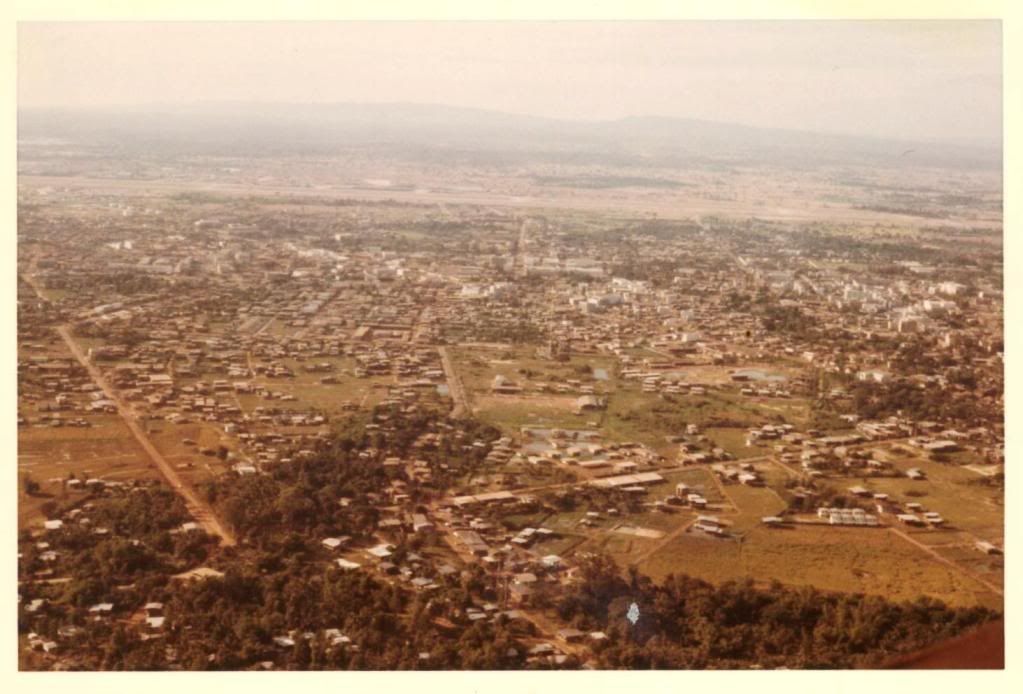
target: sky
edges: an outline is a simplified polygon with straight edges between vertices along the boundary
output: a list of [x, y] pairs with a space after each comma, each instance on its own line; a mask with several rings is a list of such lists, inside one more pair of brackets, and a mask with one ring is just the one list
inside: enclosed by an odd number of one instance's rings
[[20, 23], [18, 31], [18, 107], [100, 107], [180, 105], [214, 101], [309, 102], [404, 102], [442, 104], [569, 119], [602, 120], [633, 116], [667, 116], [832, 133], [963, 142], [1000, 143], [1002, 123], [1001, 23], [997, 21], [910, 21], [464, 22], [274, 22]]

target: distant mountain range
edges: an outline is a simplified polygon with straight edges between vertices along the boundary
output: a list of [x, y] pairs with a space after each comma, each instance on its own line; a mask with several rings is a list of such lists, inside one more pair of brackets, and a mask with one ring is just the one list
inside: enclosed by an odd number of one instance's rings
[[498, 164], [537, 159], [564, 162], [673, 166], [716, 163], [808, 167], [827, 165], [929, 166], [990, 169], [1001, 167], [1002, 153], [1000, 147], [929, 142], [913, 142], [755, 127], [682, 118], [632, 117], [608, 121], [572, 121], [467, 108], [417, 104], [277, 104], [223, 102], [169, 107], [143, 107], [121, 110], [20, 109], [19, 114], [19, 140], [54, 138], [89, 146], [187, 153], [268, 155], [322, 153], [355, 148], [419, 159], [458, 159]]

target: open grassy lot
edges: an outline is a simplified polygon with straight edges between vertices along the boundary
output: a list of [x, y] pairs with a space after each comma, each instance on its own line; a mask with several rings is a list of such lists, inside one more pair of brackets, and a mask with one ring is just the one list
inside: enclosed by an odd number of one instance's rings
[[973, 535], [964, 531], [959, 531], [949, 528], [934, 530], [922, 528], [911, 528], [907, 527], [901, 529], [917, 541], [927, 546], [937, 549], [947, 546], [957, 546], [968, 545], [972, 548], [975, 542]]
[[[576, 400], [581, 394], [580, 386], [589, 386], [598, 394], [613, 391], [616, 383], [613, 358], [599, 355], [574, 355], [565, 363], [538, 358], [534, 347], [510, 347], [498, 349], [475, 346], [451, 348], [450, 353], [475, 416], [493, 424], [509, 434], [517, 434], [520, 427], [529, 425], [546, 427], [577, 428], [602, 419], [602, 412], [575, 414]], [[498, 374], [524, 388], [520, 395], [498, 395], [490, 393], [492, 384]], [[607, 378], [597, 378], [594, 372], [599, 369]], [[557, 392], [557, 386], [567, 387], [567, 392]], [[577, 381], [579, 385], [569, 385], [568, 380]], [[540, 390], [540, 384], [546, 384], [546, 390]]]
[[785, 508], [786, 504], [771, 487], [752, 487], [741, 484], [730, 484], [725, 489], [728, 495], [738, 508], [738, 512], [735, 516], [728, 519], [733, 524], [731, 531], [735, 533], [747, 533], [761, 525], [761, 519], [765, 516], [776, 515]]
[[922, 504], [926, 510], [932, 510], [941, 514], [951, 528], [963, 530], [988, 541], [999, 542], [1004, 534], [1004, 495], [1002, 491], [982, 483], [983, 477], [970, 470], [951, 464], [943, 464], [921, 459], [898, 460], [894, 465], [902, 470], [917, 466], [927, 474], [927, 480], [914, 481], [904, 477], [888, 478], [849, 478], [833, 481], [839, 489], [855, 484], [861, 484], [872, 491], [886, 493], [900, 502], [916, 502]]
[[621, 522], [627, 525], [650, 529], [662, 532], [666, 534], [676, 530], [692, 521], [697, 513], [688, 507], [672, 506], [664, 510], [649, 509], [637, 514], [623, 514]]
[[[285, 359], [282, 363], [294, 372], [294, 378], [270, 378], [260, 375], [250, 381], [275, 393], [295, 396], [295, 401], [265, 400], [256, 396], [239, 395], [239, 402], [245, 411], [251, 411], [254, 407], [259, 406], [298, 410], [316, 409], [327, 414], [335, 414], [342, 411], [342, 405], [349, 401], [362, 406], [369, 407], [385, 399], [389, 388], [397, 383], [391, 375], [360, 378], [353, 375], [355, 363], [351, 358], [336, 357], [319, 359], [309, 363]], [[329, 373], [306, 372], [303, 367], [322, 362], [330, 363], [333, 368], [330, 374], [339, 381], [330, 385], [319, 382]]]
[[784, 491], [785, 484], [793, 479], [793, 475], [785, 468], [778, 464], [776, 460], [772, 459], [754, 462], [754, 469], [764, 480], [766, 485], [771, 488], [780, 493]]
[[544, 522], [551, 514], [547, 511], [538, 511], [530, 513], [501, 514], [500, 521], [507, 529], [517, 532], [517, 531], [527, 527], [537, 528], [542, 526]]
[[[615, 360], [610, 356], [573, 354], [568, 361], [562, 362], [538, 358], [535, 347], [510, 347], [506, 349], [493, 349], [482, 347], [458, 347], [449, 349], [453, 361], [471, 400], [475, 394], [488, 393], [495, 377], [501, 375], [528, 390], [544, 382], [547, 386], [566, 385], [569, 380], [579, 381], [581, 385], [593, 386], [597, 390], [612, 390], [616, 383], [614, 370]], [[603, 369], [608, 379], [599, 379], [594, 376], [594, 369]]]
[[955, 605], [1001, 605], [1001, 599], [975, 580], [935, 560], [924, 552], [880, 529], [835, 528], [827, 526], [800, 526], [792, 529], [773, 529], [757, 527], [749, 531], [741, 540], [712, 538], [696, 532], [687, 533], [677, 538], [640, 565], [640, 570], [656, 579], [673, 572], [686, 573], [715, 582], [753, 578], [764, 583], [774, 579], [789, 585], [809, 585], [825, 590], [878, 594], [897, 600], [910, 600], [920, 596], [931, 596]]
[[554, 513], [548, 515], [542, 519], [541, 525], [557, 532], [567, 532], [572, 533], [577, 532], [580, 528], [579, 522], [586, 517], [587, 509], [581, 507], [577, 510]]
[[666, 436], [683, 434], [687, 424], [713, 429], [718, 438], [709, 435], [715, 442], [738, 457], [763, 454], [765, 449], [745, 446], [745, 432], [750, 427], [772, 422], [799, 422], [801, 417], [805, 419], [805, 404], [793, 399], [787, 400], [775, 410], [770, 410], [749, 399], [728, 391], [710, 391], [703, 395], [673, 395], [669, 399], [655, 393], [644, 393], [638, 385], [630, 384], [617, 390], [609, 397], [607, 411], [601, 424], [609, 439], [638, 441], [654, 447], [664, 447]]
[[[537, 528], [542, 527], [555, 531], [555, 535], [551, 538], [538, 540], [530, 548], [535, 552], [542, 555], [553, 554], [564, 555], [572, 551], [587, 540], [587, 533], [591, 531], [578, 523], [587, 516], [585, 509], [576, 511], [552, 513], [544, 511], [531, 514], [519, 514], [502, 517], [502, 523], [513, 530], [529, 527]], [[609, 521], [603, 520], [598, 525], [609, 525]]]
[[807, 428], [811, 421], [811, 408], [809, 403], [806, 399], [793, 397], [787, 398], [770, 398], [739, 396], [747, 401], [748, 405], [765, 416], [773, 419], [782, 418], [785, 423], [790, 423], [801, 429]]
[[587, 535], [579, 533], [564, 531], [549, 539], [545, 540], [541, 540], [533, 544], [531, 549], [539, 555], [542, 556], [553, 554], [560, 556], [567, 556], [588, 540]]
[[1004, 589], [1004, 556], [998, 555], [987, 555], [977, 551], [972, 543], [967, 544], [938, 546], [934, 549], [942, 556], [969, 571], [973, 572], [996, 586]]
[[720, 493], [720, 489], [709, 467], [705, 466], [660, 470], [660, 474], [665, 480], [654, 484], [644, 485], [648, 492], [645, 498], [650, 501], [663, 499], [674, 494], [677, 484], [683, 483], [704, 496], [710, 504], [728, 502]]
[[484, 395], [474, 396], [472, 400], [474, 416], [497, 426], [506, 434], [517, 435], [523, 426], [533, 426], [547, 428], [576, 428], [585, 427], [587, 423], [599, 418], [599, 413], [588, 412], [581, 414], [575, 414], [575, 398], [571, 396], [556, 396], [543, 394], [532, 396], [494, 395]]
[[713, 503], [723, 501], [713, 478], [713, 474], [707, 466], [689, 467], [662, 474], [673, 484], [684, 483], [700, 491], [709, 503]]
[[608, 554], [620, 567], [632, 565], [653, 547], [660, 540], [615, 532], [606, 532], [579, 546], [576, 551], [601, 552]]
[[671, 540], [637, 566], [639, 571], [657, 581], [670, 573], [686, 574], [714, 582], [718, 582], [738, 578], [744, 578], [740, 544], [733, 539], [728, 539], [712, 537], [698, 531], [689, 531]]
[[528, 463], [512, 463], [499, 466], [486, 470], [491, 473], [511, 473], [516, 475], [515, 488], [543, 486], [576, 481], [586, 478], [584, 472], [577, 468], [560, 465], [535, 465]]
[[39, 494], [31, 496], [25, 494], [23, 487], [19, 485], [18, 509], [19, 525], [43, 519], [40, 508], [44, 503], [62, 492], [62, 484], [49, 480], [65, 479], [73, 472], [78, 478], [93, 477], [110, 480], [126, 480], [148, 478], [159, 478], [159, 473], [118, 416], [87, 416], [94, 425], [86, 428], [68, 427], [23, 427], [18, 430], [18, 466], [19, 478], [27, 475], [40, 484]]
[[[677, 449], [666, 437], [683, 433], [687, 423], [705, 427], [713, 445], [722, 447], [737, 458], [760, 456], [770, 452], [770, 446], [745, 446], [746, 429], [770, 422], [787, 422], [804, 427], [809, 420], [809, 404], [802, 398], [753, 398], [739, 395], [729, 380], [732, 368], [706, 366], [682, 368], [692, 379], [724, 384], [724, 388], [701, 395], [677, 395], [665, 397], [655, 393], [643, 393], [639, 382], [619, 380], [615, 375], [613, 358], [576, 354], [567, 364], [538, 359], [533, 348], [492, 349], [483, 347], [451, 348], [452, 356], [466, 389], [475, 415], [498, 426], [507, 433], [515, 434], [526, 425], [575, 428], [594, 422], [609, 441], [633, 441], [642, 443], [672, 460], [677, 454]], [[575, 415], [576, 391], [571, 394], [542, 393], [529, 390], [539, 383], [556, 384], [576, 380], [607, 394], [607, 410]], [[494, 395], [489, 391], [494, 378], [498, 374], [514, 381], [526, 390], [520, 395]], [[590, 369], [604, 369], [608, 380], [595, 380]]]
[[[215, 456], [203, 455], [198, 451], [202, 448], [217, 450], [222, 446], [234, 452], [238, 447], [238, 441], [224, 433], [222, 429], [210, 422], [193, 422], [182, 424], [173, 424], [166, 422], [151, 422], [148, 427], [149, 436], [151, 441], [170, 464], [181, 471], [182, 477], [194, 486], [228, 469], [230, 464]], [[194, 441], [194, 444], [185, 443], [186, 440]]]
[[772, 452], [772, 447], [768, 445], [755, 444], [751, 446], [746, 445], [748, 429], [744, 428], [732, 428], [712, 427], [705, 430], [705, 435], [718, 447], [722, 448], [737, 459], [763, 456]]
[[275, 390], [292, 395], [297, 399], [294, 401], [281, 403], [293, 409], [315, 409], [328, 414], [335, 414], [342, 411], [342, 405], [349, 401], [361, 407], [369, 408], [385, 399], [389, 388], [395, 384], [390, 377], [352, 378], [339, 377], [339, 384], [290, 384]]

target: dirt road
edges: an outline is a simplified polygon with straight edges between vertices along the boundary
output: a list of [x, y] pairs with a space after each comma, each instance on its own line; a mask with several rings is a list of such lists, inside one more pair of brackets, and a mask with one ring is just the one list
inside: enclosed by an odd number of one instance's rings
[[924, 551], [940, 562], [947, 565], [952, 568], [982, 584], [991, 591], [999, 596], [1003, 596], [1003, 590], [975, 573], [943, 556], [931, 547], [913, 538], [905, 532], [894, 527], [888, 527], [891, 532]]
[[446, 347], [440, 346], [438, 350], [449, 387], [449, 392], [454, 402], [454, 406], [450, 416], [457, 419], [471, 413], [462, 383], [454, 367]]
[[[48, 299], [43, 292], [41, 287], [33, 275], [27, 273], [21, 275], [21, 278], [31, 287], [38, 298], [43, 301], [48, 301]], [[37, 259], [33, 258], [31, 262], [34, 265]]]
[[664, 536], [633, 560], [630, 564], [637, 567], [645, 561], [651, 556], [661, 550], [674, 540], [686, 532], [696, 523], [697, 519], [694, 518], [688, 522], [681, 525], [677, 528]]
[[157, 449], [139, 425], [131, 411], [106, 381], [99, 369], [88, 360], [66, 326], [59, 326], [57, 331], [73, 355], [87, 371], [109, 400], [114, 402], [120, 415], [130, 431], [175, 492], [182, 496], [189, 512], [204, 529], [207, 533], [219, 537], [223, 545], [230, 546], [237, 544], [233, 534], [224, 527], [216, 517], [211, 507], [197, 496], [194, 491], [183, 482], [177, 472]]

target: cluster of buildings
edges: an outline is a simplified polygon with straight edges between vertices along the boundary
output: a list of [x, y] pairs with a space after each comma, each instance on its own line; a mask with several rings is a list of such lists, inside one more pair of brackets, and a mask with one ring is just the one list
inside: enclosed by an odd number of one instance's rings
[[[328, 207], [209, 204], [183, 214], [155, 200], [129, 203], [67, 190], [53, 192], [57, 204], [25, 208], [19, 223], [19, 427], [102, 426], [116, 413], [151, 428], [192, 426], [199, 433], [181, 442], [183, 467], [216, 467], [215, 474], [266, 475], [278, 464], [312, 456], [317, 443], [360, 416], [360, 431], [375, 442], [400, 435], [400, 414], [450, 410], [465, 397], [447, 346], [529, 345], [540, 359], [560, 364], [574, 355], [591, 355], [614, 367], [554, 382], [501, 372], [482, 388], [499, 403], [554, 394], [571, 400], [571, 413], [593, 417], [586, 430], [527, 426], [486, 441], [468, 439], [455, 419], [418, 438], [409, 455], [386, 455], [383, 467], [403, 474], [365, 497], [379, 515], [371, 542], [339, 534], [318, 538], [325, 562], [345, 571], [371, 571], [410, 590], [434, 594], [468, 566], [481, 565], [501, 587], [501, 597], [445, 615], [453, 630], [480, 620], [526, 618], [531, 596], [546, 586], [569, 586], [575, 577], [575, 557], [550, 550], [560, 531], [537, 521], [510, 528], [498, 519], [544, 507], [539, 493], [520, 483], [519, 475], [553, 469], [557, 492], [641, 499], [676, 465], [706, 465], [722, 484], [765, 485], [762, 464], [743, 463], [694, 423], [661, 433], [678, 451], [670, 460], [648, 444], [608, 440], [599, 424], [621, 391], [667, 411], [697, 401], [745, 413], [741, 419], [706, 416], [809, 483], [831, 477], [926, 476], [922, 469], [894, 466], [891, 444], [937, 460], [960, 452], [999, 466], [1004, 460], [1002, 306], [999, 255], [980, 250], [973, 266], [929, 256], [926, 264], [906, 259], [885, 244], [841, 244], [789, 224], [733, 225], [713, 220], [681, 224], [655, 222], [611, 235], [553, 214], [548, 219], [475, 205], [443, 210], [425, 204]], [[858, 502], [875, 504], [877, 515], [857, 507], [820, 506], [816, 521], [845, 526], [874, 526], [885, 513], [906, 524], [943, 525], [942, 516], [861, 488], [848, 490]], [[448, 475], [443, 463], [424, 453], [451, 439], [479, 456], [480, 467], [429, 498], [414, 494]], [[692, 528], [708, 535], [729, 536], [728, 522], [708, 514], [706, 493], [680, 483], [661, 505], [686, 506], [697, 514]], [[940, 416], [909, 411], [869, 413], [869, 408], [900, 387], [947, 406]], [[607, 636], [565, 628], [552, 643], [535, 643], [523, 658], [556, 658]], [[438, 538], [452, 553], [446, 559], [398, 549], [408, 537]], [[72, 516], [48, 519], [43, 534], [89, 523], [87, 507]], [[114, 479], [59, 479], [69, 490], [102, 488], [121, 493]], [[802, 398], [821, 421], [794, 423], [783, 408]], [[42, 535], [36, 546], [39, 573], [61, 558]], [[144, 608], [149, 633], [163, 628], [160, 608]], [[273, 640], [286, 649], [310, 634], [285, 631]], [[31, 645], [49, 653], [56, 641], [34, 635]], [[330, 631], [331, 644], [355, 647], [339, 629]], [[383, 455], [374, 442], [358, 454], [374, 461]], [[579, 532], [598, 526], [600, 519], [587, 517]]]

